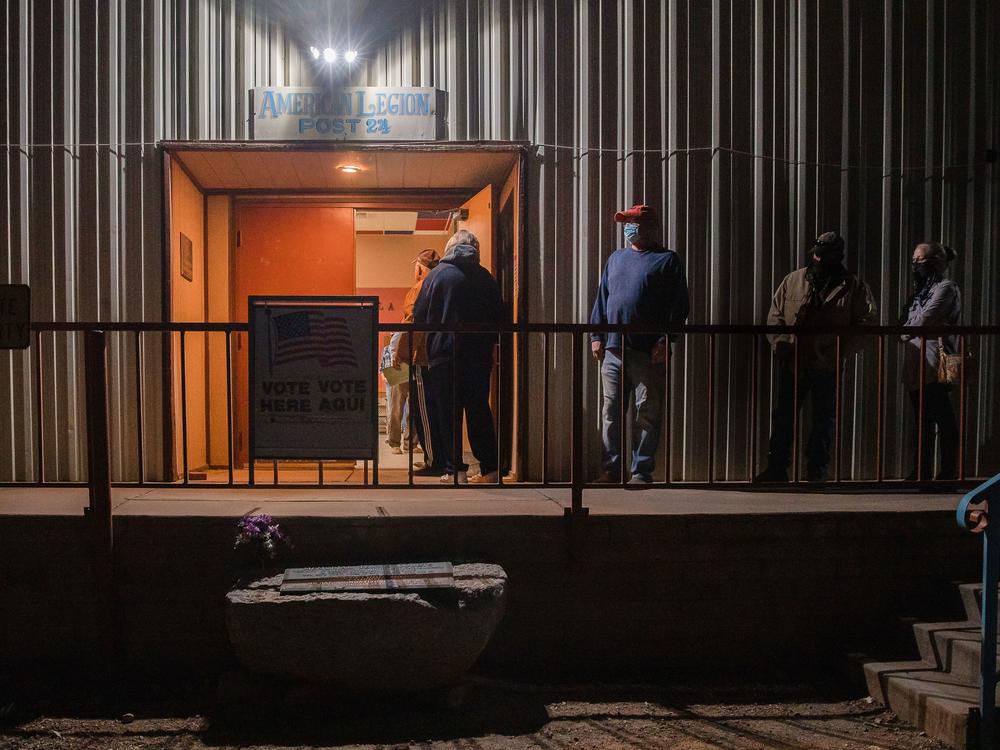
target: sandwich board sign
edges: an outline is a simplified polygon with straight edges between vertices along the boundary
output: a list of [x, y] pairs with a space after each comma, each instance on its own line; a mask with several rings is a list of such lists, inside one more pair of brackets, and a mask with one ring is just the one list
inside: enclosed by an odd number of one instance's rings
[[18, 284], [2, 284], [0, 288], [0, 349], [24, 349], [30, 346], [30, 291], [28, 285]]
[[337, 459], [374, 460], [377, 456], [377, 366], [378, 297], [249, 297], [249, 390], [250, 394], [249, 445], [251, 459], [295, 459], [314, 460]]

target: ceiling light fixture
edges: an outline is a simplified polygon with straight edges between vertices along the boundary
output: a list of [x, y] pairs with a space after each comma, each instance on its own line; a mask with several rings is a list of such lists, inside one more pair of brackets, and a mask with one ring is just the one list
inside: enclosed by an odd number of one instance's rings
[[360, 166], [348, 164], [339, 166], [338, 169], [343, 172], [349, 174], [354, 174], [362, 171]]
[[355, 61], [358, 55], [357, 50], [349, 50], [344, 53], [344, 58], [346, 62], [351, 63]]
[[326, 62], [331, 63], [335, 61], [337, 57], [337, 52], [333, 49], [328, 47], [323, 50], [323, 57]]

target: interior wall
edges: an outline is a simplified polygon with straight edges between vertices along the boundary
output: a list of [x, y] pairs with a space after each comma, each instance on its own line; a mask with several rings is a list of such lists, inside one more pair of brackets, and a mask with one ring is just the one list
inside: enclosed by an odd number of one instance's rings
[[356, 294], [361, 295], [374, 295], [380, 298], [380, 322], [386, 323], [403, 321], [403, 301], [406, 293], [414, 283], [414, 259], [424, 249], [434, 249], [442, 256], [449, 235], [442, 234], [412, 235], [381, 235], [355, 234], [356, 259]]
[[[205, 321], [209, 292], [204, 238], [205, 234], [205, 200], [203, 194], [177, 163], [171, 163], [170, 249], [169, 274], [171, 320], [181, 322]], [[173, 335], [171, 345], [175, 473], [183, 470], [183, 417], [186, 417], [187, 447], [187, 464], [189, 469], [204, 467], [207, 462], [206, 418], [207, 414], [207, 385], [206, 334], [196, 332], [184, 334], [184, 381], [182, 385], [181, 350], [180, 334]], [[192, 249], [191, 280], [182, 276], [181, 239], [182, 234], [191, 240]]]

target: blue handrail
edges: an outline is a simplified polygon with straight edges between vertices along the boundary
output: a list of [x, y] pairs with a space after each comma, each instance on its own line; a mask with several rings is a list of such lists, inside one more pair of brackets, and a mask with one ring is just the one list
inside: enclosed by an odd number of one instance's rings
[[[975, 533], [983, 533], [982, 595], [981, 614], [980, 704], [979, 747], [992, 749], [996, 747], [996, 692], [998, 677], [996, 665], [998, 602], [998, 583], [1000, 579], [1000, 474], [964, 495], [956, 511], [957, 522], [960, 527]], [[994, 524], [989, 514], [991, 501], [998, 501], [998, 518]], [[981, 504], [983, 508], [969, 508]]]

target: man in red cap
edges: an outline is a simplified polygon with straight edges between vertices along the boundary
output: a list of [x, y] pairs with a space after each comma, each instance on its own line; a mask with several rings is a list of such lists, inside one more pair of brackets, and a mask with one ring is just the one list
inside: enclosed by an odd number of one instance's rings
[[[639, 204], [615, 214], [615, 222], [623, 223], [626, 247], [613, 252], [605, 267], [590, 318], [591, 324], [647, 324], [653, 333], [591, 335], [592, 354], [601, 363], [602, 401], [603, 481], [617, 482], [622, 468], [621, 399], [634, 392], [635, 412], [629, 484], [648, 484], [652, 482], [663, 408], [665, 361], [669, 344], [667, 337], [657, 331], [686, 320], [689, 310], [688, 292], [683, 266], [677, 254], [664, 248], [659, 241], [659, 222], [655, 211], [647, 205]], [[626, 383], [622, 383], [622, 360], [625, 364]]]

